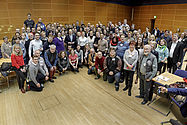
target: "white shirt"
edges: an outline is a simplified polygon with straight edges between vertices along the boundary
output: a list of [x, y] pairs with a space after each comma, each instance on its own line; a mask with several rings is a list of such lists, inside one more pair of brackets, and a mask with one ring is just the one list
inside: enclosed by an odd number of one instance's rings
[[43, 47], [42, 42], [41, 40], [37, 40], [35, 39], [30, 42], [29, 51], [29, 55], [31, 58], [31, 53], [33, 49], [33, 53], [37, 50], [42, 49], [43, 51]]
[[94, 35], [91, 40], [90, 35], [87, 39], [88, 43], [91, 49], [92, 47], [93, 49], [93, 45], [95, 38], [95, 37]]
[[87, 38], [86, 37], [82, 38], [84, 37], [79, 37], [78, 44], [81, 46], [85, 46], [85, 45], [87, 42]]
[[176, 42], [172, 42], [172, 43], [169, 56], [172, 58], [173, 58], [173, 54], [176, 46], [178, 42], [177, 40]]

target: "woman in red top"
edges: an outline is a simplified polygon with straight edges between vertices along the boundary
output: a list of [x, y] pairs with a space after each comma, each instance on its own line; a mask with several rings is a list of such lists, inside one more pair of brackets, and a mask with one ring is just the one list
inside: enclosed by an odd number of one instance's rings
[[20, 46], [19, 45], [15, 45], [13, 49], [11, 57], [12, 65], [12, 66], [16, 73], [18, 83], [19, 87], [20, 90], [21, 88], [21, 92], [24, 93], [25, 93], [24, 86], [25, 79], [25, 75], [26, 71], [24, 66], [23, 53]]
[[69, 61], [71, 70], [74, 72], [74, 71], [79, 72], [78, 67], [79, 69], [78, 64], [78, 55], [74, 53], [76, 52], [72, 49], [70, 54], [69, 57]]

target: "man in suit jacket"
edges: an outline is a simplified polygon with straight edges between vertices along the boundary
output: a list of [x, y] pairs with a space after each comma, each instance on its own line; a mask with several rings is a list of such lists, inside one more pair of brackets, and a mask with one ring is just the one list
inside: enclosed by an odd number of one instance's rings
[[168, 61], [168, 66], [167, 64], [168, 68], [168, 70], [171, 74], [171, 69], [173, 69], [172, 73], [174, 73], [177, 69], [177, 67], [179, 67], [181, 63], [183, 51], [182, 47], [182, 43], [180, 42], [178, 42], [178, 34], [174, 34], [172, 38], [172, 43], [171, 41], [168, 45], [169, 54]]
[[154, 33], [155, 37], [160, 37], [160, 30], [156, 27], [157, 28], [153, 29], [152, 33], [153, 35]]
[[72, 29], [69, 29], [69, 33], [65, 38], [66, 47], [70, 46], [74, 49], [76, 49], [77, 45], [76, 36], [73, 34]]

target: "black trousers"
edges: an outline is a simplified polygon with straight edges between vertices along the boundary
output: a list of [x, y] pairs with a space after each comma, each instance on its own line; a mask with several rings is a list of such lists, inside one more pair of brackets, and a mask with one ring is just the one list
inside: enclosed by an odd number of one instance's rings
[[24, 83], [26, 79], [25, 74], [21, 71], [17, 69], [15, 70], [18, 83], [19, 87], [19, 89], [23, 89], [24, 87]]
[[171, 69], [173, 74], [174, 74], [177, 69], [177, 64], [173, 62], [173, 58], [168, 57], [168, 64], [167, 62], [168, 65], [167, 66], [169, 70], [169, 73], [171, 73]]
[[[35, 83], [32, 81], [29, 82], [30, 88], [30, 90], [39, 92], [43, 90], [43, 87], [39, 86], [41, 87], [37, 87]], [[36, 79], [37, 81], [40, 85], [44, 83], [45, 81], [45, 79], [44, 81], [45, 77], [42, 73], [38, 73]]]
[[73, 66], [71, 64], [70, 67], [71, 71], [76, 72], [74, 71], [79, 72], [79, 66], [76, 67], [78, 68], [73, 68]]
[[130, 91], [131, 91], [133, 82], [134, 71], [126, 70], [124, 70], [125, 80], [126, 86], [129, 90]]
[[[158, 68], [159, 74], [164, 73], [166, 69], [166, 63], [161, 62], [159, 63], [158, 64]], [[162, 69], [163, 66], [163, 71]]]

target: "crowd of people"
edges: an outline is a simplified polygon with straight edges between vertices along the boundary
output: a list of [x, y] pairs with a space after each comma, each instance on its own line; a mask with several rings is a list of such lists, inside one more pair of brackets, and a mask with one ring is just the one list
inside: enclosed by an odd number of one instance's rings
[[[135, 29], [134, 25], [129, 26], [125, 18], [123, 23], [119, 22], [116, 25], [111, 22], [104, 26], [100, 21], [95, 25], [89, 23], [87, 24], [79, 24], [79, 20], [74, 24], [67, 24], [63, 25], [59, 23], [50, 23], [46, 25], [43, 23], [41, 18], [39, 18], [37, 24], [31, 19], [31, 13], [28, 14], [28, 19], [24, 21], [24, 25], [21, 29], [16, 29], [15, 35], [13, 37], [11, 42], [8, 41], [8, 36], [3, 38], [4, 41], [1, 46], [2, 58], [11, 58], [13, 68], [16, 73], [18, 83], [22, 93], [24, 93], [29, 90], [36, 91], [42, 91], [44, 87], [44, 83], [47, 81], [54, 82], [55, 77], [55, 73], [59, 73], [59, 75], [63, 75], [66, 71], [71, 71], [75, 73], [79, 73], [79, 68], [87, 67], [89, 75], [94, 74], [96, 80], [101, 78], [103, 75], [103, 80], [111, 83], [115, 83], [115, 90], [118, 91], [121, 83], [125, 82], [125, 87], [123, 91], [128, 91], [128, 95], [131, 96], [131, 92], [133, 84], [133, 81], [137, 84], [139, 78], [140, 92], [139, 98], [143, 98], [142, 104], [146, 104], [150, 99], [151, 94], [150, 92], [152, 85], [152, 78], [166, 71], [166, 70], [172, 73], [181, 68], [184, 55], [187, 49], [187, 33], [185, 32], [178, 34], [168, 30], [161, 31], [157, 28], [150, 32], [148, 26], [144, 32], [139, 29]], [[137, 73], [135, 80], [133, 80], [136, 71]], [[26, 90], [23, 88], [26, 83]]]

